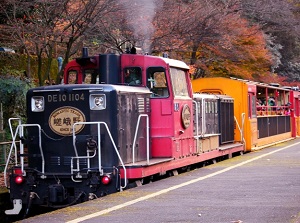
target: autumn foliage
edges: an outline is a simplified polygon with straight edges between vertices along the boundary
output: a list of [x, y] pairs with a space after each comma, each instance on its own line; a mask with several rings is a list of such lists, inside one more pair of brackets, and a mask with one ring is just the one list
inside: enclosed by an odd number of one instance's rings
[[[88, 46], [91, 54], [108, 53], [124, 53], [128, 47], [134, 46], [140, 48], [140, 52], [161, 55], [166, 52], [172, 58], [182, 60], [191, 66], [191, 78], [196, 78], [208, 76], [222, 76], [227, 77], [232, 76], [251, 80], [274, 76], [273, 71], [281, 64], [280, 55], [270, 51], [270, 44], [266, 40], [266, 34], [263, 27], [264, 23], [256, 22], [258, 17], [267, 15], [267, 11], [260, 7], [260, 2], [256, 0], [250, 1], [230, 0], [226, 1], [212, 0], [208, 1], [180, 0], [90, 0], [82, 1], [78, 0], [24, 1], [18, 0], [14, 1], [4, 0], [0, 8], [0, 19], [6, 28], [2, 31], [11, 35], [2, 42], [27, 54], [29, 59], [32, 54], [41, 57], [49, 57], [49, 64], [53, 63], [52, 59], [62, 55], [65, 63], [71, 58], [80, 55], [83, 46]], [[278, 4], [274, 4], [268, 9], [273, 10], [278, 7], [276, 13], [285, 13], [286, 17], [290, 16], [289, 11], [293, 1], [279, 1]], [[39, 80], [41, 84], [43, 74], [49, 71], [39, 70]], [[268, 29], [268, 36], [272, 31], [271, 24]], [[30, 71], [30, 61], [28, 61], [28, 71]], [[289, 27], [296, 27], [293, 22]], [[295, 9], [299, 9], [299, 6], [295, 5]], [[250, 11], [253, 7], [257, 11]], [[268, 8], [269, 3], [263, 7]]]

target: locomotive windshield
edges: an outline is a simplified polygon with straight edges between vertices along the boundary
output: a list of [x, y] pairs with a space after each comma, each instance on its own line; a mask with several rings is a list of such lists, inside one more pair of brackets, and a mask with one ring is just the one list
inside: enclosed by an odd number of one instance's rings
[[184, 71], [176, 68], [170, 68], [170, 74], [173, 88], [174, 96], [189, 96], [188, 93], [187, 83], [186, 76]]

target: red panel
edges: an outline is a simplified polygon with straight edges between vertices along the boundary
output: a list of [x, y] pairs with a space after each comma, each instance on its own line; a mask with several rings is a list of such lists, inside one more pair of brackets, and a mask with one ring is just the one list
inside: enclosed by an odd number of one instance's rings
[[[166, 170], [167, 171], [190, 165], [192, 164], [201, 162], [215, 158], [226, 155], [241, 151], [244, 151], [244, 146], [240, 144], [240, 145], [237, 146], [230, 149], [222, 150], [214, 150], [209, 152], [203, 153], [200, 156], [196, 155], [191, 156], [183, 158], [165, 162], [153, 165], [135, 167], [137, 166], [131, 167], [127, 167], [127, 178], [130, 179], [139, 179], [144, 177], [153, 175], [159, 173], [166, 173]], [[122, 168], [120, 169], [121, 177], [124, 178], [124, 172]]]
[[[183, 138], [189, 138], [193, 137], [193, 108], [192, 101], [191, 99], [187, 99], [185, 100], [173, 100], [175, 101], [173, 102], [178, 104], [178, 111], [174, 111], [174, 137], [182, 139]], [[191, 114], [190, 115], [190, 125], [186, 128], [184, 128], [183, 123], [182, 110], [185, 105], [188, 105], [190, 109]]]
[[161, 115], [171, 115], [172, 113], [172, 101], [170, 100], [161, 100]]
[[[167, 99], [151, 99], [151, 111], [150, 124], [151, 128], [150, 133], [151, 137], [164, 137], [164, 136], [168, 137], [172, 137], [174, 134], [174, 124], [172, 110], [172, 105], [171, 100]], [[161, 114], [164, 113], [164, 115]]]
[[172, 157], [172, 142], [171, 138], [167, 138], [165, 137], [163, 138], [152, 138], [152, 156], [153, 158], [164, 157]]

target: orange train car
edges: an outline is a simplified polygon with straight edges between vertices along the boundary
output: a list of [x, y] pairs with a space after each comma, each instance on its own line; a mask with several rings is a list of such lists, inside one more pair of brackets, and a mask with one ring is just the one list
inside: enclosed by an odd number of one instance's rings
[[211, 78], [204, 78], [193, 80], [192, 82], [193, 92], [198, 93], [223, 94], [228, 95], [234, 98], [234, 114], [237, 124], [235, 127], [235, 140], [245, 142], [245, 151], [252, 151], [284, 140], [288, 140], [299, 135], [300, 131], [299, 130], [300, 123], [299, 116], [299, 108], [300, 92], [295, 89], [281, 87], [277, 84], [266, 84], [234, 78], [215, 77]]

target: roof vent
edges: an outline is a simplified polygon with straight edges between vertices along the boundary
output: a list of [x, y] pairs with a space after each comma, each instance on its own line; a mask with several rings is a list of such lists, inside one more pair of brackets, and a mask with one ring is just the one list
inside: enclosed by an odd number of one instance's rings
[[274, 87], [278, 87], [281, 86], [277, 83], [271, 83], [269, 85]]

